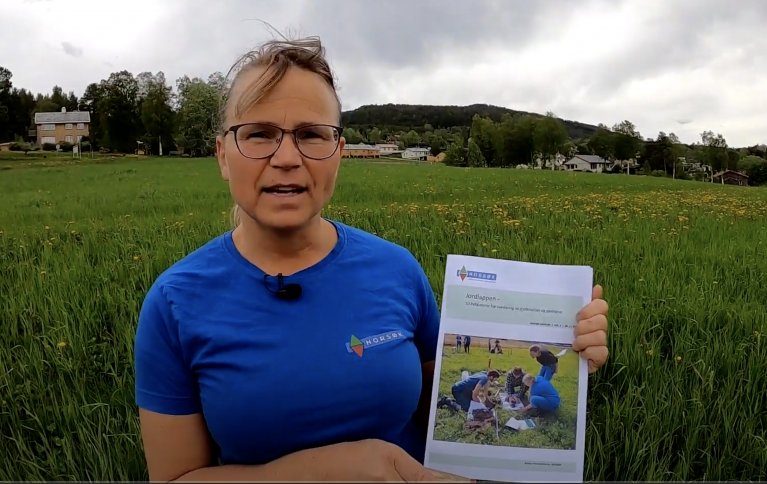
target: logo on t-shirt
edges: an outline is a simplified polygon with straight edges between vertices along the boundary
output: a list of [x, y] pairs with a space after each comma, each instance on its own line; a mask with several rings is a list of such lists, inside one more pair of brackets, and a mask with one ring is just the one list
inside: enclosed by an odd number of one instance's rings
[[404, 339], [405, 335], [400, 331], [390, 331], [383, 333], [366, 337], [360, 339], [354, 335], [351, 336], [350, 341], [346, 343], [346, 348], [349, 353], [355, 353], [358, 357], [362, 357], [365, 350], [378, 346], [396, 341], [400, 339]]
[[470, 271], [465, 268], [465, 266], [461, 266], [463, 267], [457, 271], [457, 276], [463, 281], [467, 279], [483, 281], [488, 282], [495, 282], [497, 278], [497, 274], [493, 273], [484, 272], [476, 271]]

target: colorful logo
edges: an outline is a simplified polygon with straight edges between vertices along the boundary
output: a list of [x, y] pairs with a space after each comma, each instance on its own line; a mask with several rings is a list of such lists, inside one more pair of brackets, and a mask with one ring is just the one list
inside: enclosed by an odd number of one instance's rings
[[463, 265], [462, 268], [456, 272], [458, 277], [463, 281], [467, 279], [484, 281], [487, 282], [495, 282], [497, 278], [497, 274], [493, 273], [484, 272], [476, 271], [468, 271]]
[[349, 353], [354, 353], [361, 358], [365, 350], [378, 346], [396, 341], [405, 338], [404, 332], [399, 331], [391, 331], [371, 336], [365, 337], [361, 339], [352, 334], [349, 342], [345, 344], [346, 348]]
[[362, 357], [364, 349], [364, 345], [356, 336], [352, 335], [349, 345], [347, 345], [347, 349], [351, 349], [355, 353], [356, 353], [358, 357]]

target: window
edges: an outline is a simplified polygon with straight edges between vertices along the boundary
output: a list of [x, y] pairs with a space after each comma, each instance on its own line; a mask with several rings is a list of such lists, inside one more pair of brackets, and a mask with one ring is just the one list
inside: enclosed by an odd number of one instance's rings
[[65, 139], [67, 143], [72, 143], [73, 141], [73, 136], [69, 135], [65, 137], [67, 138]]
[[54, 131], [55, 129], [55, 125], [53, 124], [45, 124], [41, 126], [41, 130], [44, 131]]
[[78, 123], [77, 125], [77, 129], [80, 130], [86, 129], [85, 128], [85, 124], [83, 123]]
[[73, 124], [71, 123], [66, 123], [65, 128], [65, 129], [69, 130], [73, 129]]
[[41, 139], [41, 143], [44, 144], [48, 143], [51, 144], [56, 144], [56, 138], [54, 137], [42, 137]]

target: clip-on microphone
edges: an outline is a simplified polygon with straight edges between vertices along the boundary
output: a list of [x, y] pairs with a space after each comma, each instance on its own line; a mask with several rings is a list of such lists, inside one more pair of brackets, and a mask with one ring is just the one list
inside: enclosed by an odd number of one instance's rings
[[[278, 273], [277, 277], [278, 281], [278, 287], [277, 292], [273, 291], [278, 298], [284, 300], [295, 300], [299, 298], [302, 294], [302, 286], [296, 283], [284, 284], [283, 276], [282, 273]], [[264, 278], [268, 277], [266, 274]]]

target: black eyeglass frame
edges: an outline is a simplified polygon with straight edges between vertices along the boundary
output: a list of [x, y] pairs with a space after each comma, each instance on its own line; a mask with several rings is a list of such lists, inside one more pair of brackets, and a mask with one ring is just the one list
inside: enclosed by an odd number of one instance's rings
[[[224, 136], [227, 136], [229, 132], [233, 133], [234, 140], [239, 152], [247, 158], [260, 160], [270, 158], [279, 149], [286, 134], [292, 135], [295, 144], [300, 153], [310, 159], [317, 160], [324, 160], [333, 156], [337, 151], [343, 131], [344, 127], [328, 124], [314, 124], [304, 125], [294, 129], [287, 129], [274, 124], [268, 123], [248, 122], [250, 123], [243, 123], [231, 126], [224, 131]], [[261, 157], [253, 157], [244, 154], [239, 146], [237, 138], [237, 131], [244, 126], [251, 126], [254, 125], [260, 125], [272, 127], [281, 131], [280, 139], [274, 150], [271, 154]], [[306, 155], [302, 150], [300, 145], [296, 137], [296, 132], [305, 129], [314, 127], [327, 127], [335, 129], [337, 134], [335, 147], [327, 157], [318, 158]]]

